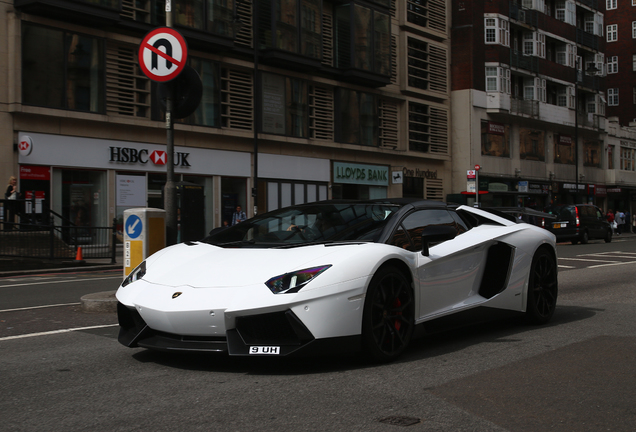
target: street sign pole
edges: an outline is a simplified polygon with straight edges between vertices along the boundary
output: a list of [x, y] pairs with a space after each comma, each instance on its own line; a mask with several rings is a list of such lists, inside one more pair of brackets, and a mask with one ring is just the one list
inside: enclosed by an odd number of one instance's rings
[[[166, 211], [166, 240], [167, 245], [173, 245], [177, 243], [178, 230], [177, 211], [176, 188], [174, 180], [174, 125], [172, 116], [173, 112], [174, 98], [174, 86], [169, 82], [166, 103], [166, 140], [167, 163], [166, 182], [164, 189], [164, 207]], [[165, 6], [166, 18], [166, 27], [171, 28], [173, 25], [173, 17], [171, 5], [171, 0], [166, 0]]]

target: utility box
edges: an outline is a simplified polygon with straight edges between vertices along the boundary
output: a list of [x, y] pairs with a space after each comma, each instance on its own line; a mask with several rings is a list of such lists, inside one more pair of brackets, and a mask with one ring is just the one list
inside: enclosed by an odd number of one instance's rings
[[124, 277], [128, 276], [132, 270], [136, 268], [141, 262], [154, 253], [166, 247], [165, 210], [152, 208], [133, 208], [124, 211]]
[[185, 182], [180, 182], [176, 184], [178, 200], [179, 216], [179, 242], [192, 241], [197, 241], [205, 237], [205, 208], [204, 187], [193, 183]]

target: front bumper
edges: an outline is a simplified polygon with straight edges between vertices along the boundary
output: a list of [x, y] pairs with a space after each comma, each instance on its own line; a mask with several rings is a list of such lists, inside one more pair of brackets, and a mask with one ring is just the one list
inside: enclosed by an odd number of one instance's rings
[[226, 336], [197, 336], [179, 335], [155, 330], [148, 326], [136, 309], [118, 302], [117, 309], [120, 328], [118, 339], [120, 343], [128, 347], [141, 347], [154, 350], [167, 351], [190, 351], [228, 354], [232, 356], [269, 356], [314, 355], [328, 353], [345, 353], [356, 352], [361, 349], [361, 339], [359, 335], [317, 339], [312, 334], [292, 310], [240, 317], [236, 318], [235, 328], [227, 330]]

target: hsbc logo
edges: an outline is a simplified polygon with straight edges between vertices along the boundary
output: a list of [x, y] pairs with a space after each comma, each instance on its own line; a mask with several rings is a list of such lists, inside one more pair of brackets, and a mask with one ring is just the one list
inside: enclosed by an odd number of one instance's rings
[[[167, 154], [165, 151], [155, 150], [150, 153], [147, 149], [143, 149], [139, 150], [134, 148], [118, 147], [110, 147], [110, 162], [129, 163], [136, 163], [145, 164], [150, 161], [156, 165], [166, 165], [167, 161]], [[178, 152], [174, 152], [174, 166], [189, 167], [191, 166], [187, 159], [190, 153]]]

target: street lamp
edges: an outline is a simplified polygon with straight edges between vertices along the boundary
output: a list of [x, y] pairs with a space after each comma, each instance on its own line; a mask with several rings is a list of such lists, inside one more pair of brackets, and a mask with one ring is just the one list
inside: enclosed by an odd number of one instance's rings
[[[578, 93], [578, 85], [579, 81], [582, 81], [582, 72], [580, 69], [580, 62], [583, 60], [579, 57], [577, 57], [576, 61], [575, 74], [576, 72], [574, 89], [575, 103], [575, 129], [574, 140], [575, 162], [575, 187], [574, 200], [576, 205], [579, 191], [579, 163], [578, 140], [578, 112], [579, 108]], [[586, 74], [596, 73], [598, 70], [593, 63], [586, 71]]]

